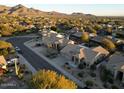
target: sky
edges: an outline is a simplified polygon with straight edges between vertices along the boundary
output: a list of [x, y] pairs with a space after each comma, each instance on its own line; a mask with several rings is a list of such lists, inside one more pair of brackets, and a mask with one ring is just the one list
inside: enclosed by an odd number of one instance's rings
[[[87, 14], [91, 14], [99, 16], [124, 16], [124, 4], [24, 4], [25, 6], [30, 7], [44, 11], [49, 11], [47, 12], [51, 11], [55, 11], [69, 14], [75, 12], [79, 12]], [[14, 4], [6, 4], [9, 6], [14, 6]]]

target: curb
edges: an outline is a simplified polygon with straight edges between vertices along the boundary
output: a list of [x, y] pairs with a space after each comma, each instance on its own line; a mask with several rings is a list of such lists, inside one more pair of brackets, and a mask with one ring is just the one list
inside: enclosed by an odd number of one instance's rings
[[20, 58], [18, 59], [21, 61], [23, 61], [19, 59], [24, 59], [22, 60], [24, 61], [19, 63], [25, 64], [30, 71], [34, 74], [37, 72], [35, 68], [30, 64], [29, 63], [22, 55], [18, 54]]

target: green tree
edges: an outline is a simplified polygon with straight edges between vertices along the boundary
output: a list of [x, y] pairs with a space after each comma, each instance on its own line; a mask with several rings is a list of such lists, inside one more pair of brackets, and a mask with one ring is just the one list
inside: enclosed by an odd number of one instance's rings
[[11, 43], [10, 43], [3, 41], [0, 40], [0, 55], [8, 56], [7, 55], [9, 54], [9, 50], [12, 46]]
[[87, 32], [83, 32], [82, 37], [81, 38], [83, 42], [89, 42], [89, 36]]
[[7, 48], [5, 49], [10, 48], [12, 47], [11, 43], [10, 43], [0, 40], [0, 49], [4, 49]]
[[94, 83], [92, 82], [94, 81], [88, 80], [84, 82], [86, 83], [85, 84], [89, 87], [93, 86]]
[[77, 88], [76, 84], [70, 80], [65, 78], [64, 76], [60, 75], [59, 76], [56, 72], [48, 70], [42, 70], [38, 71], [35, 75], [32, 76], [30, 83], [33, 88], [44, 89], [73, 89]]
[[104, 45], [107, 49], [111, 51], [114, 50], [115, 50], [116, 47], [114, 43], [110, 40], [106, 38], [105, 37], [102, 41]]
[[112, 33], [112, 27], [107, 27], [107, 31], [108, 33]]
[[98, 24], [97, 23], [94, 27], [95, 30], [98, 30], [102, 29], [102, 26]]
[[7, 24], [0, 24], [0, 34], [3, 36], [8, 36], [12, 35], [13, 29], [12, 27]]

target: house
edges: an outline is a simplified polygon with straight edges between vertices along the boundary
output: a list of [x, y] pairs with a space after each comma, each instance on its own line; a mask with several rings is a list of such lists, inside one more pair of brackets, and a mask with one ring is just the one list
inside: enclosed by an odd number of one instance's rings
[[109, 51], [102, 47], [103, 46], [99, 46], [92, 49], [92, 50], [96, 52], [98, 52], [106, 56], [109, 54]]
[[117, 31], [116, 34], [118, 37], [123, 37], [124, 39], [124, 30], [122, 31]]
[[108, 35], [107, 31], [103, 29], [101, 29], [97, 31], [97, 35], [103, 36]]
[[116, 46], [118, 50], [124, 52], [124, 40], [119, 40], [116, 42]]
[[81, 32], [77, 32], [75, 33], [70, 35], [69, 39], [70, 39], [78, 43], [81, 43], [82, 42], [81, 38], [83, 33]]
[[112, 55], [111, 56], [107, 62], [106, 66], [108, 70], [109, 69], [113, 74], [114, 76], [114, 80], [115, 79], [122, 81], [124, 84], [124, 55], [121, 54], [116, 52], [117, 53], [115, 53]]
[[118, 29], [120, 31], [124, 31], [124, 27], [123, 26], [119, 26]]
[[89, 33], [89, 37], [92, 38], [97, 36], [97, 34], [93, 33]]
[[102, 45], [102, 42], [104, 37], [102, 36], [95, 36], [97, 37], [90, 38], [90, 45]]
[[[107, 54], [108, 52], [104, 50], [105, 51], [100, 52], [96, 50], [97, 49], [101, 50], [100, 49], [100, 47], [99, 47], [93, 50], [93, 49], [80, 45], [70, 44], [69, 44], [66, 46], [60, 51], [62, 56], [63, 56], [69, 60], [73, 62], [73, 64], [78, 65], [82, 63], [86, 64], [88, 67], [92, 65], [104, 55], [102, 54]], [[101, 49], [102, 51], [102, 48]]]
[[70, 60], [75, 64], [77, 65], [80, 64], [81, 59], [82, 60], [84, 56], [82, 50], [82, 48], [74, 44], [69, 44], [66, 46], [60, 51], [61, 55], [69, 60]]
[[74, 33], [78, 32], [78, 31], [74, 29], [69, 29], [71, 30], [65, 30], [64, 33], [66, 33], [68, 35], [74, 34]]
[[0, 76], [2, 76], [4, 74], [5, 70], [1, 68], [0, 69]]
[[62, 35], [54, 31], [48, 31], [50, 32], [46, 31], [43, 31], [42, 34], [42, 40], [43, 44], [47, 46], [48, 47], [55, 48], [56, 49], [60, 49], [64, 47], [65, 46], [70, 43], [75, 43], [73, 41], [66, 38]]
[[0, 57], [0, 68], [5, 69], [6, 69], [7, 63], [3, 55], [1, 56]]

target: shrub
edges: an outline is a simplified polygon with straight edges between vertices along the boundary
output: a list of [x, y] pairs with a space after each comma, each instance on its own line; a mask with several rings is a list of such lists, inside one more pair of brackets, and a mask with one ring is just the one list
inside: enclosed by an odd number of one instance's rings
[[44, 89], [73, 89], [77, 88], [77, 86], [74, 82], [70, 80], [65, 78], [64, 76], [60, 75], [59, 76], [56, 72], [48, 70], [41, 70], [39, 71], [35, 74], [33, 75], [31, 79], [30, 84], [33, 88]]
[[108, 84], [105, 83], [102, 85], [106, 88], [108, 88]]
[[96, 65], [91, 65], [90, 68], [92, 70], [96, 70]]
[[89, 42], [89, 36], [87, 32], [83, 32], [82, 37], [81, 38], [83, 42]]
[[104, 46], [109, 50], [111, 51], [115, 50], [116, 47], [114, 43], [110, 40], [106, 38], [105, 37], [102, 41]]
[[89, 74], [93, 77], [96, 77], [96, 74], [92, 72]]
[[112, 85], [111, 88], [113, 89], [117, 89], [119, 88], [115, 85]]
[[86, 83], [85, 84], [89, 87], [93, 86], [93, 82], [94, 81], [88, 80], [84, 82]]
[[111, 81], [113, 78], [113, 74], [112, 76], [111, 70], [110, 72], [107, 68], [106, 70], [106, 67], [100, 67], [102, 68], [100, 72], [100, 79], [104, 82], [114, 83]]
[[85, 65], [84, 67], [84, 64], [79, 64], [78, 67], [80, 69], [84, 69]]
[[80, 77], [83, 77], [84, 73], [82, 72], [78, 73], [79, 78]]
[[15, 49], [10, 49], [9, 53], [14, 54], [15, 53]]

